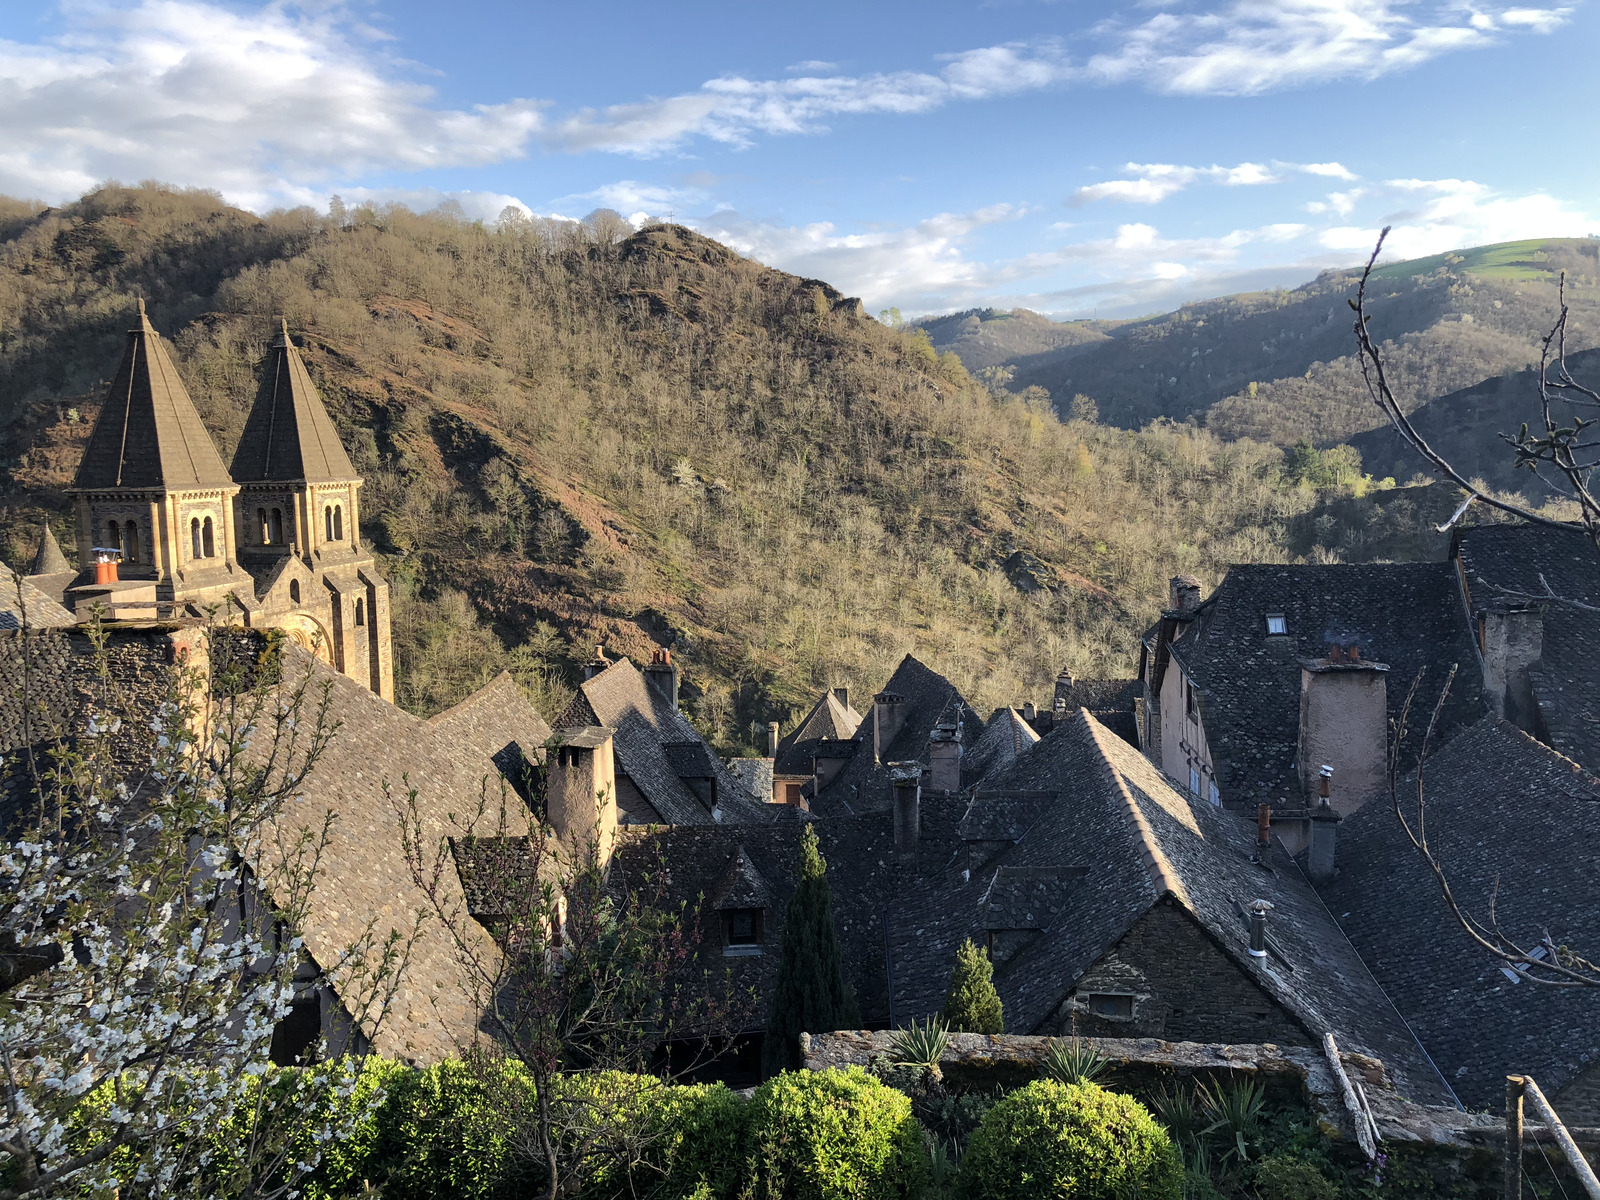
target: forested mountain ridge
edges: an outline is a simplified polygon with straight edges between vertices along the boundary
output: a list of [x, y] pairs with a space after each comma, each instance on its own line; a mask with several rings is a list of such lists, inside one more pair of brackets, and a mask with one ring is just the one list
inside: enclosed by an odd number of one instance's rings
[[445, 212], [302, 210], [257, 218], [204, 193], [107, 187], [61, 209], [0, 208], [0, 548], [11, 563], [28, 562], [41, 517], [72, 552], [67, 488], [140, 294], [226, 459], [237, 439], [277, 317], [286, 317], [365, 484], [362, 532], [394, 586], [398, 695], [414, 711], [433, 712], [508, 667], [551, 713], [597, 643], [639, 659], [668, 644], [685, 667], [689, 711], [727, 749], [753, 745], [766, 719], [785, 719], [828, 683], [877, 686], [907, 650], [947, 673], [980, 706], [1045, 698], [1059, 668], [1096, 676], [1131, 671], [1138, 632], [1163, 604], [1168, 576], [1184, 570], [1212, 583], [1230, 561], [1284, 561], [1293, 525], [1330, 545], [1333, 531], [1304, 524], [1319, 502], [1309, 482], [1288, 477], [1278, 448], [1161, 423], [1139, 432], [1056, 418], [1047, 405], [977, 386], [954, 355], [937, 356], [924, 337], [884, 326], [826, 284], [772, 271], [680, 226], [655, 226], [625, 237], [619, 223], [503, 222], [494, 230]]
[[[1242, 294], [1189, 304], [1172, 313], [1137, 321], [1064, 323], [1081, 330], [1078, 343], [1054, 350], [1018, 352], [1003, 361], [1016, 369], [1011, 387], [1043, 386], [1062, 407], [1078, 392], [1096, 399], [1102, 420], [1133, 428], [1157, 417], [1195, 418], [1225, 437], [1251, 437], [1287, 445], [1304, 437], [1320, 445], [1341, 442], [1380, 423], [1381, 417], [1367, 400], [1356, 360], [1347, 299], [1354, 295], [1359, 271], [1331, 271], [1294, 290]], [[1600, 345], [1600, 240], [1558, 239], [1505, 244], [1387, 265], [1375, 272], [1370, 301], [1373, 328], [1384, 343], [1401, 401], [1409, 408], [1537, 361], [1539, 342], [1558, 314], [1557, 278], [1566, 271], [1571, 349]], [[945, 318], [923, 322], [938, 349], [963, 350], [954, 337], [961, 325]], [[964, 330], [968, 342], [978, 342], [977, 332]]]

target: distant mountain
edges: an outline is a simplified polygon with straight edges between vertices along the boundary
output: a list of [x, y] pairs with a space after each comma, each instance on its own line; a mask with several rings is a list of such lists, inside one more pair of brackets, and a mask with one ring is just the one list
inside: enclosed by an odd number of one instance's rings
[[1061, 360], [1110, 340], [1107, 332], [1123, 322], [1107, 321], [1058, 322], [1030, 310], [1019, 308], [1004, 312], [985, 307], [915, 322], [941, 352], [954, 351], [969, 371], [976, 373], [989, 367], [1013, 363], [1021, 359], [1056, 354]]
[[[1062, 344], [1042, 351], [1023, 347], [1001, 361], [1017, 369], [1010, 387], [1043, 386], [1061, 407], [1077, 392], [1096, 398], [1102, 421], [1135, 428], [1156, 417], [1196, 418], [1227, 438], [1247, 437], [1287, 444], [1305, 436], [1321, 444], [1337, 443], [1378, 425], [1381, 419], [1367, 398], [1355, 358], [1349, 306], [1360, 272], [1330, 271], [1294, 290], [1240, 294], [1192, 304], [1159, 317], [1121, 322], [1061, 322]], [[1556, 280], [1564, 270], [1572, 313], [1568, 346], [1579, 349], [1600, 345], [1600, 240], [1558, 239], [1507, 243], [1386, 265], [1376, 272], [1370, 307], [1374, 329], [1386, 343], [1402, 403], [1412, 407], [1533, 363], [1558, 309]], [[992, 364], [1005, 335], [979, 313], [922, 321], [937, 350], [954, 350], [973, 369]], [[1028, 340], [1039, 341], [1049, 335], [1029, 328]]]

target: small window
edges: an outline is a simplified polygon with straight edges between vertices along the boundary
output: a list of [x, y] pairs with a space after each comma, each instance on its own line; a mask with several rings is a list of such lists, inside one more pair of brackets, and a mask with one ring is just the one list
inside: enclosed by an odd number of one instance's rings
[[331, 542], [335, 540], [334, 535], [333, 510], [331, 506], [325, 506], [325, 540]]
[[343, 541], [342, 520], [342, 506], [336, 505], [333, 511], [333, 540], [338, 541]]
[[1286, 617], [1282, 614], [1266, 614], [1266, 627], [1268, 636], [1279, 636], [1287, 634]]
[[1088, 997], [1088, 1008], [1093, 1015], [1112, 1019], [1132, 1019], [1134, 996], [1127, 994], [1092, 993]]
[[1215, 807], [1221, 807], [1219, 788], [1213, 780], [1208, 786], [1208, 798], [1211, 805]]
[[298, 604], [301, 600], [301, 592], [298, 580], [291, 580], [289, 584], [289, 594], [292, 602]]
[[1189, 771], [1189, 788], [1190, 792], [1198, 797], [1201, 793], [1201, 778], [1197, 769], [1191, 767]]
[[191, 523], [191, 539], [192, 559], [199, 560], [202, 556], [202, 539], [200, 522], [198, 518], [192, 518]]
[[763, 931], [763, 909], [739, 909], [726, 911], [723, 915], [725, 948], [732, 953], [752, 952], [761, 946]]
[[138, 563], [140, 555], [140, 542], [138, 524], [131, 520], [124, 525], [122, 547], [124, 561], [128, 563]]
[[364, 600], [359, 598], [355, 601], [354, 612], [354, 624], [359, 627], [365, 625], [365, 611]]
[[212, 517], [208, 516], [204, 519], [202, 530], [202, 538], [205, 558], [215, 557], [215, 543]]
[[122, 546], [121, 531], [118, 521], [109, 521], [107, 528], [107, 538], [106, 545], [108, 549], [120, 550]]
[[281, 509], [273, 507], [270, 518], [270, 540], [272, 544], [281, 544], [283, 540], [283, 525]]

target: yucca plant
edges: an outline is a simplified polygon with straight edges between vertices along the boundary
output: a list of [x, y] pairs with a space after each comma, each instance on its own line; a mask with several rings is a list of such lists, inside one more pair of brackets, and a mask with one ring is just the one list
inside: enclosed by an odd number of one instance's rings
[[925, 1131], [924, 1138], [928, 1156], [928, 1189], [923, 1193], [925, 1200], [943, 1200], [956, 1194], [956, 1183], [960, 1166], [959, 1155], [954, 1144]]
[[1150, 1106], [1156, 1117], [1166, 1128], [1187, 1159], [1194, 1148], [1199, 1144], [1208, 1119], [1193, 1088], [1163, 1083], [1151, 1100]]
[[909, 1028], [897, 1030], [893, 1033], [891, 1061], [893, 1065], [921, 1068], [935, 1079], [942, 1078], [940, 1063], [948, 1046], [949, 1038], [943, 1023], [937, 1018], [930, 1018], [921, 1026], [914, 1020]]
[[1091, 1082], [1103, 1073], [1110, 1065], [1110, 1060], [1096, 1051], [1087, 1041], [1076, 1037], [1069, 1039], [1052, 1039], [1042, 1066], [1045, 1076], [1066, 1084]]
[[1252, 1079], [1226, 1083], [1200, 1084], [1199, 1091], [1202, 1108], [1211, 1122], [1202, 1132], [1206, 1135], [1220, 1133], [1224, 1135], [1224, 1157], [1236, 1157], [1241, 1164], [1249, 1160], [1249, 1144], [1259, 1139], [1262, 1114], [1265, 1106], [1265, 1097], [1260, 1084]]

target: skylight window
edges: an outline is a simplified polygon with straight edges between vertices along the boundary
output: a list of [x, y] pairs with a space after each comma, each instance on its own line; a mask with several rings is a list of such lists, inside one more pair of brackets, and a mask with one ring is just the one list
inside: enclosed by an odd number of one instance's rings
[[1269, 636], [1280, 636], [1287, 634], [1286, 619], [1283, 614], [1266, 614], [1266, 631]]

